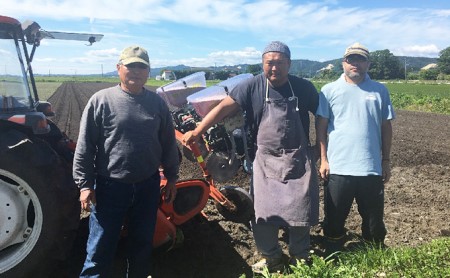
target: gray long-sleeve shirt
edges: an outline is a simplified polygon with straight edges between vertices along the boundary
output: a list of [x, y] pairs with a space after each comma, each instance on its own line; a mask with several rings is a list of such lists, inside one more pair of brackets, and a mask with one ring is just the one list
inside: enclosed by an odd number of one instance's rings
[[97, 174], [106, 177], [116, 179], [125, 183], [134, 183], [150, 178], [162, 165], [166, 178], [170, 181], [178, 179], [179, 158], [171, 115], [167, 105], [156, 93], [146, 90], [140, 95], [129, 94], [121, 89], [120, 85], [99, 91], [94, 94], [88, 102], [84, 110], [80, 124], [80, 131], [74, 158], [73, 171], [74, 180], [80, 188], [93, 186]]

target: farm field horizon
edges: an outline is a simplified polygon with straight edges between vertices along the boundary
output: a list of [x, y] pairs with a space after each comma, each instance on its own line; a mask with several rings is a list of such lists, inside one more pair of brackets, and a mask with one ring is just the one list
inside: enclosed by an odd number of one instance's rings
[[[424, 81], [410, 80], [406, 82], [404, 81], [387, 81], [383, 82], [390, 92], [392, 101], [395, 108], [399, 109], [446, 114], [450, 115], [450, 82]], [[116, 84], [120, 82], [118, 78], [104, 78], [82, 77], [39, 77], [36, 84], [40, 100], [47, 100], [63, 82], [69, 82], [106, 83]], [[145, 86], [156, 89], [156, 88], [167, 84], [174, 81], [169, 81], [149, 79]], [[315, 80], [311, 80], [319, 92], [322, 86], [331, 81]], [[221, 80], [207, 80], [207, 87], [216, 84]]]

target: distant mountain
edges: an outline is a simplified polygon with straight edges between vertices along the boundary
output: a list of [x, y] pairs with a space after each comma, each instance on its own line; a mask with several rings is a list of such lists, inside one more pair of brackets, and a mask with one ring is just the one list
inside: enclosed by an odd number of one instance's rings
[[[305, 76], [313, 76], [321, 69], [327, 67], [330, 63], [336, 67], [341, 67], [342, 58], [337, 59], [330, 60], [322, 62], [300, 59], [292, 60], [290, 72], [291, 74]], [[150, 74], [152, 78], [160, 75], [163, 70], [182, 71], [226, 71], [245, 72], [249, 64], [240, 64], [238, 65], [213, 67], [215, 66], [205, 67], [191, 67], [184, 65], [171, 66], [156, 68], [152, 68]], [[405, 61], [409, 71], [419, 71], [423, 67], [431, 63], [437, 63], [437, 58], [417, 57], [397, 56], [401, 64], [404, 65]], [[113, 71], [105, 74], [107, 76], [117, 76], [117, 71]]]

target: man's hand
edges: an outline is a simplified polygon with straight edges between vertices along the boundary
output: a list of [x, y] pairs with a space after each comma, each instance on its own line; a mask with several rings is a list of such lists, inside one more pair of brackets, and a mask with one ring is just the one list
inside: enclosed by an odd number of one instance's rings
[[165, 202], [168, 203], [172, 203], [175, 199], [177, 191], [176, 184], [175, 180], [171, 182], [167, 182], [163, 189], [164, 199]]
[[81, 189], [80, 192], [80, 198], [81, 206], [82, 210], [89, 212], [90, 210], [90, 203], [94, 204], [95, 206], [96, 202], [95, 192], [94, 190], [89, 188], [90, 189]]
[[382, 179], [384, 184], [388, 183], [390, 179], [391, 175], [390, 161], [388, 160], [382, 160]]
[[188, 146], [193, 143], [197, 141], [198, 140], [198, 136], [194, 134], [194, 131], [188, 131], [183, 135], [182, 139], [182, 143], [187, 146]]
[[329, 168], [329, 164], [327, 160], [322, 158], [321, 161], [319, 170], [320, 176], [323, 180], [328, 180], [328, 179], [330, 172]]

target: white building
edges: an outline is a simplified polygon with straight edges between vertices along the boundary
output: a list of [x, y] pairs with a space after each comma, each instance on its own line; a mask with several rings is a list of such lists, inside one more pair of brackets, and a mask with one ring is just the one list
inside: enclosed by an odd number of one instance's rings
[[421, 70], [427, 70], [436, 68], [439, 66], [435, 63], [430, 63], [432, 64], [429, 64], [421, 68]]
[[170, 70], [164, 70], [161, 76], [162, 79], [167, 80], [176, 80], [176, 76], [174, 72]]
[[327, 70], [333, 70], [334, 66], [333, 64], [328, 64], [327, 66], [322, 68], [317, 71], [318, 72], [324, 71]]

